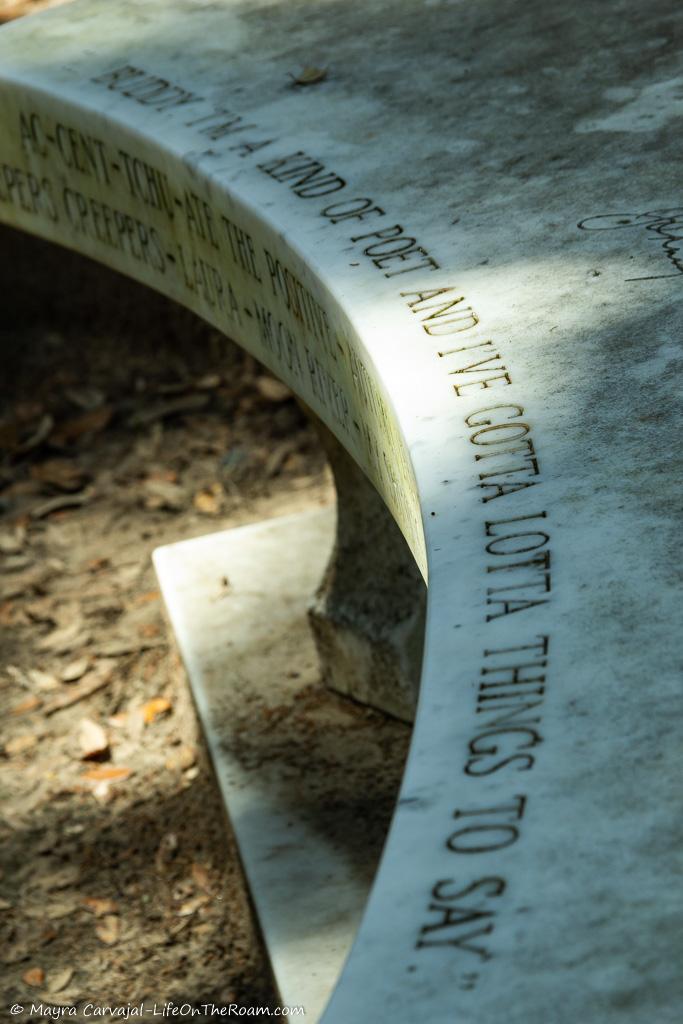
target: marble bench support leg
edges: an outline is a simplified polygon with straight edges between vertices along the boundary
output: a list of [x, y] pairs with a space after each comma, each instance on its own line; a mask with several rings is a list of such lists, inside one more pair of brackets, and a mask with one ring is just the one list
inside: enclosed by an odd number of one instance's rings
[[324, 682], [335, 690], [406, 721], [414, 720], [422, 653], [427, 589], [404, 539], [377, 491], [328, 429], [312, 416], [333, 472], [337, 493], [337, 529], [334, 549], [319, 588], [309, 608], [309, 616], [321, 662]]

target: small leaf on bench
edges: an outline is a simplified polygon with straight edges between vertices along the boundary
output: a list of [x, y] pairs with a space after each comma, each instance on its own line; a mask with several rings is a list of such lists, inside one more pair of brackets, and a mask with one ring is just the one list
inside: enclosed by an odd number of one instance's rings
[[327, 69], [313, 66], [307, 66], [296, 76], [292, 76], [293, 80], [296, 85], [306, 86], [320, 83], [326, 79], [327, 75]]

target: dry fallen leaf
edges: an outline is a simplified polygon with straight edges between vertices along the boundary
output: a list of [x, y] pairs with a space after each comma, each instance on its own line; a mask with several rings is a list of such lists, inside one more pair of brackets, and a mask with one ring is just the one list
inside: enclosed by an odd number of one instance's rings
[[96, 409], [61, 423], [53, 433], [52, 440], [58, 444], [64, 444], [78, 439], [86, 434], [96, 433], [106, 428], [113, 414], [112, 406], [102, 406]]
[[138, 627], [137, 631], [140, 636], [147, 638], [157, 636], [160, 632], [160, 626], [155, 623], [144, 623], [139, 626]]
[[126, 735], [135, 743], [139, 742], [143, 734], [145, 727], [145, 720], [142, 706], [128, 711], [126, 722]]
[[161, 840], [155, 856], [155, 867], [158, 872], [163, 872], [172, 862], [178, 854], [179, 846], [177, 835], [174, 833], [166, 833]]
[[104, 392], [95, 387], [73, 387], [65, 389], [65, 395], [73, 404], [86, 411], [91, 411], [100, 407], [106, 402], [106, 396]]
[[19, 964], [28, 959], [32, 952], [30, 946], [25, 942], [15, 941], [9, 949], [1, 954], [0, 961], [5, 965], [10, 965]]
[[112, 915], [118, 913], [118, 906], [113, 900], [105, 898], [87, 897], [82, 900], [83, 906], [90, 911], [98, 918], [107, 915]]
[[50, 924], [41, 931], [39, 938], [40, 945], [46, 945], [57, 939], [58, 932]]
[[[47, 992], [38, 994], [37, 999], [44, 1004], [48, 1004], [49, 1007], [59, 1007], [70, 1008], [75, 1006], [80, 997], [80, 993], [76, 991], [69, 992], [63, 991], [56, 993], [49, 991]], [[56, 1019], [54, 1012], [52, 1016]]]
[[185, 917], [193, 914], [208, 902], [208, 899], [206, 895], [200, 895], [182, 903], [176, 912], [178, 917]]
[[222, 378], [217, 374], [211, 373], [205, 375], [194, 382], [194, 387], [198, 390], [211, 390], [220, 386]]
[[88, 781], [97, 782], [122, 781], [130, 776], [131, 772], [131, 768], [120, 766], [103, 766], [90, 769], [83, 774], [82, 778]]
[[120, 933], [120, 920], [117, 916], [109, 914], [103, 917], [96, 926], [96, 933], [100, 941], [108, 945], [113, 945], [118, 941]]
[[184, 771], [191, 768], [195, 764], [196, 758], [196, 751], [192, 746], [183, 745], [180, 749], [169, 756], [165, 763], [166, 768], [171, 771], [179, 770]]
[[61, 992], [69, 983], [72, 979], [74, 974], [74, 968], [68, 967], [60, 971], [51, 974], [48, 977], [47, 989], [51, 993]]
[[24, 609], [31, 619], [36, 622], [41, 622], [56, 623], [56, 603], [49, 597], [42, 597], [28, 602], [24, 605]]
[[30, 472], [32, 478], [51, 485], [68, 492], [77, 491], [82, 485], [86, 478], [86, 472], [74, 462], [66, 459], [52, 459], [45, 462], [32, 466]]
[[80, 871], [77, 865], [66, 865], [51, 869], [49, 863], [43, 866], [42, 859], [33, 873], [33, 880], [39, 888], [50, 891], [67, 889], [79, 882], [80, 878]]
[[208, 922], [204, 922], [206, 923], [199, 924], [193, 927], [193, 934], [196, 936], [201, 936], [210, 935], [215, 929], [215, 924]]
[[[49, 566], [56, 563], [57, 559], [49, 559], [45, 562], [41, 561], [38, 565], [27, 555], [4, 557], [0, 563], [0, 572], [12, 574], [10, 578], [1, 582], [0, 589], [0, 597], [4, 599], [21, 596], [28, 597], [34, 593], [44, 593], [45, 586], [55, 574]], [[23, 568], [28, 571], [19, 573]]]
[[44, 898], [35, 903], [23, 903], [22, 910], [24, 914], [35, 921], [58, 921], [62, 918], [68, 918], [79, 909], [79, 905], [78, 900], [73, 897], [68, 897], [65, 899], [51, 900], [47, 903]]
[[31, 516], [35, 519], [39, 519], [44, 518], [56, 511], [68, 508], [79, 507], [88, 503], [93, 497], [96, 491], [92, 488], [87, 488], [81, 492], [70, 494], [64, 494], [56, 496], [38, 504], [31, 509]]
[[6, 626], [14, 626], [18, 611], [11, 600], [0, 604], [0, 624]]
[[142, 709], [145, 724], [151, 724], [161, 715], [171, 710], [172, 704], [167, 698], [159, 697], [151, 700], [145, 703]]
[[90, 637], [83, 629], [83, 625], [78, 615], [70, 622], [58, 628], [39, 640], [36, 645], [39, 650], [52, 652], [56, 654], [68, 653], [76, 647], [84, 645]]
[[14, 555], [20, 553], [24, 545], [26, 538], [26, 528], [22, 526], [17, 526], [12, 530], [8, 530], [0, 532], [0, 553], [7, 555]]
[[54, 577], [62, 574], [65, 568], [64, 564], [54, 559], [48, 559], [32, 566], [25, 571], [15, 575], [4, 583], [0, 592], [0, 596], [2, 600], [18, 597], [26, 597], [33, 594], [43, 594], [47, 586]]
[[106, 569], [110, 566], [110, 559], [107, 557], [101, 557], [89, 560], [86, 564], [87, 571], [91, 573], [98, 573]]
[[186, 770], [190, 768], [195, 764], [197, 755], [196, 749], [194, 747], [187, 745], [180, 746], [178, 753], [178, 759], [179, 765], [182, 770]]
[[304, 86], [316, 84], [323, 81], [327, 76], [327, 69], [320, 68], [313, 66], [308, 66], [301, 71], [297, 76], [291, 76], [295, 84]]
[[81, 750], [81, 760], [100, 759], [109, 754], [109, 742], [105, 731], [102, 726], [88, 718], [81, 719], [79, 730], [79, 742]]
[[113, 659], [102, 658], [98, 661], [94, 669], [86, 674], [77, 684], [71, 687], [67, 693], [60, 694], [44, 707], [45, 715], [50, 715], [69, 706], [89, 696], [110, 683], [116, 663]]
[[144, 484], [144, 492], [143, 503], [145, 508], [149, 510], [158, 510], [179, 511], [185, 507], [187, 497], [184, 488], [177, 484], [160, 480], [148, 480]]
[[178, 935], [179, 935], [191, 925], [193, 918], [192, 914], [182, 918], [171, 926], [167, 928], [167, 938], [163, 941], [167, 941], [169, 940], [174, 941]]
[[30, 682], [27, 676], [18, 666], [10, 664], [5, 665], [5, 672], [13, 681], [23, 688], [30, 688]]
[[78, 903], [73, 899], [68, 900], [54, 901], [46, 905], [43, 909], [41, 914], [35, 916], [43, 916], [51, 920], [56, 920], [72, 915], [78, 908]]
[[41, 490], [41, 486], [39, 482], [25, 479], [19, 480], [3, 489], [3, 497], [30, 497], [38, 495]]
[[179, 479], [179, 475], [177, 471], [162, 466], [149, 470], [144, 478], [148, 481], [158, 481], [174, 483], [178, 483]]
[[257, 389], [262, 397], [271, 402], [278, 403], [285, 401], [292, 397], [292, 392], [287, 386], [278, 380], [264, 375], [257, 377], [255, 382]]
[[269, 479], [279, 473], [288, 458], [296, 448], [296, 441], [293, 439], [288, 439], [276, 445], [266, 460], [263, 470], [265, 477]]
[[37, 736], [30, 734], [24, 734], [8, 740], [4, 747], [5, 753], [9, 756], [15, 756], [26, 752], [36, 746], [38, 740]]
[[153, 648], [166, 646], [167, 642], [164, 638], [137, 638], [130, 635], [126, 637], [119, 637], [101, 644], [98, 647], [98, 653], [102, 655], [106, 655], [110, 657], [117, 657]]
[[43, 984], [45, 977], [45, 971], [40, 967], [35, 966], [26, 970], [22, 976], [22, 980], [28, 985], [35, 987], [39, 987]]
[[146, 405], [144, 409], [138, 411], [130, 416], [127, 421], [127, 425], [132, 427], [145, 425], [167, 417], [188, 412], [194, 412], [205, 407], [210, 402], [210, 396], [205, 394], [198, 394], [194, 393], [182, 396], [176, 399], [160, 403], [156, 405]]
[[11, 715], [19, 715], [33, 711], [42, 706], [42, 702], [41, 699], [34, 695], [29, 695], [22, 701], [11, 709]]
[[128, 712], [120, 712], [109, 717], [107, 721], [110, 726], [118, 729], [125, 728], [128, 720]]
[[56, 3], [63, 2], [63, 0], [0, 0], [0, 24], [6, 23], [12, 20], [30, 15], [54, 5]]
[[35, 669], [30, 669], [27, 674], [30, 681], [36, 689], [46, 692], [53, 691], [60, 688], [59, 682], [54, 675]]
[[195, 494], [193, 500], [193, 506], [199, 512], [206, 515], [216, 515], [220, 510], [220, 495], [209, 489], [203, 489]]
[[34, 427], [33, 431], [27, 439], [17, 445], [15, 451], [19, 453], [25, 453], [41, 445], [47, 438], [50, 434], [54, 425], [53, 417], [46, 413]]
[[7, 573], [16, 573], [31, 566], [33, 563], [29, 555], [22, 554], [16, 555], [5, 555], [0, 566], [0, 572]]
[[211, 890], [211, 884], [207, 868], [203, 865], [197, 862], [193, 862], [191, 870], [193, 879], [196, 885], [209, 894]]
[[91, 660], [87, 657], [84, 657], [71, 662], [64, 668], [60, 674], [62, 681], [69, 683], [78, 681], [87, 671]]
[[117, 793], [116, 788], [112, 788], [112, 784], [108, 781], [101, 781], [96, 783], [92, 790], [92, 794], [94, 798], [104, 804], [111, 802], [116, 797]]

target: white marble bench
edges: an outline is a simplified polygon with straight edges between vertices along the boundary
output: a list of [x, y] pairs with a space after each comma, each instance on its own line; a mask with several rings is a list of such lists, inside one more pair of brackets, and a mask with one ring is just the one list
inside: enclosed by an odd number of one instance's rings
[[[427, 2], [301, 2], [82, 1], [2, 29], [0, 36], [0, 220], [84, 253], [169, 295], [240, 342], [294, 389], [371, 479], [401, 531], [428, 586], [422, 677], [410, 756], [385, 852], [356, 941], [324, 1017], [326, 1022], [447, 1020], [480, 1024], [675, 1024], [681, 1015], [681, 693], [674, 655], [682, 621], [674, 592], [678, 539], [674, 532], [675, 344], [681, 325], [683, 211], [677, 142], [683, 108], [679, 62], [672, 48], [683, 13], [671, 0], [618, 5]], [[328, 71], [306, 86], [291, 79], [313, 64]]]

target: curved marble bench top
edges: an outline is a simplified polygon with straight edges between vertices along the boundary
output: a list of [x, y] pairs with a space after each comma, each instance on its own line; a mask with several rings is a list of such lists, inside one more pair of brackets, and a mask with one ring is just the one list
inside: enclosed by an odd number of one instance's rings
[[[672, 486], [674, 370], [683, 278], [678, 128], [682, 112], [680, 69], [669, 44], [683, 12], [671, 2], [612, 5], [541, 3], [464, 3], [317, 0], [310, 3], [168, 0], [80, 1], [0, 31], [0, 219], [89, 255], [190, 306], [257, 356], [311, 406], [374, 481], [405, 536], [429, 585], [423, 679], [410, 756], [387, 846], [356, 942], [325, 1016], [325, 1022], [437, 1020], [493, 1024], [638, 1024], [678, 1020], [683, 992], [679, 965], [681, 904], [680, 693], [673, 655], [680, 604], [674, 600]], [[292, 80], [307, 65], [328, 69], [309, 85]]]

